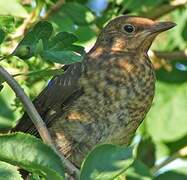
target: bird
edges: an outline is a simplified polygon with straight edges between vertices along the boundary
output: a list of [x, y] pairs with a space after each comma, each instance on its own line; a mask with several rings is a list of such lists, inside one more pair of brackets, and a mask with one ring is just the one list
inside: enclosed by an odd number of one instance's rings
[[[148, 56], [148, 51], [156, 36], [162, 32], [173, 28], [176, 24], [170, 21], [160, 22], [152, 20], [147, 18], [129, 15], [122, 15], [111, 20], [107, 24], [101, 31], [94, 45], [89, 52], [85, 54], [82, 61], [69, 65], [64, 65], [64, 74], [55, 76], [34, 101], [34, 105], [46, 124], [54, 142], [59, 151], [65, 155], [75, 166], [80, 167], [83, 160], [86, 156], [96, 145], [105, 143], [110, 144], [123, 145], [128, 146], [134, 136], [136, 130], [142, 122], [151, 107], [155, 91], [155, 75], [154, 68]], [[28, 116], [25, 113], [13, 131], [20, 131], [32, 134], [38, 137], [38, 133]]]

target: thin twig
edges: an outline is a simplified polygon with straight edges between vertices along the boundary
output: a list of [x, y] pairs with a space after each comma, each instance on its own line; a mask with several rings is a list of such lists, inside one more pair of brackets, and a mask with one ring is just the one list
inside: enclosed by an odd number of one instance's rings
[[42, 18], [46, 20], [54, 13], [58, 13], [56, 12], [59, 11], [61, 7], [61, 6], [65, 4], [65, 0], [58, 0], [46, 13], [46, 15]]
[[23, 104], [29, 116], [32, 120], [44, 142], [50, 145], [52, 144], [52, 141], [47, 129], [44, 122], [43, 121], [39, 115], [31, 101], [29, 99], [24, 92], [23, 89], [21, 89], [19, 85], [13, 77], [1, 66], [0, 67], [0, 74], [10, 86], [14, 91], [18, 97], [19, 97]]
[[183, 158], [187, 156], [187, 146], [184, 147], [175, 153], [171, 156], [166, 159], [161, 163], [159, 165], [155, 166], [151, 169], [152, 174], [154, 174], [159, 171], [159, 170], [167, 165], [173, 161], [179, 158]]
[[9, 37], [13, 40], [14, 40], [22, 36], [26, 33], [28, 28], [35, 22], [39, 20], [40, 14], [43, 7], [43, 2], [39, 2], [38, 0], [38, 4], [36, 6], [29, 15], [16, 30], [16, 32], [12, 35]]
[[15, 33], [12, 35], [11, 36], [12, 41], [13, 40], [22, 36], [25, 34], [26, 30], [28, 27], [32, 20], [35, 15], [35, 11], [33, 11], [33, 13], [32, 11], [30, 15], [29, 13], [29, 15], [17, 29]]
[[177, 51], [167, 52], [153, 51], [149, 51], [150, 57], [154, 59], [155, 58], [169, 60], [185, 60], [186, 62], [187, 58], [187, 49], [183, 50], [185, 51]]
[[27, 96], [23, 90], [14, 78], [1, 66], [0, 67], [0, 76], [4, 77], [3, 78], [9, 85], [13, 90], [17, 96], [23, 104], [25, 108], [27, 113], [34, 124], [40, 135], [42, 139], [46, 144], [50, 145], [53, 149], [59, 156], [63, 162], [67, 170], [70, 174], [74, 174], [77, 177], [79, 177], [79, 171], [70, 161], [66, 159], [64, 155], [58, 151], [53, 143], [52, 139], [48, 130], [45, 124], [31, 101]]
[[154, 19], [160, 18], [162, 16], [178, 8], [185, 6], [187, 4], [187, 0], [176, 0], [172, 1], [168, 4], [160, 6], [159, 9], [157, 6], [154, 10], [152, 9], [149, 11], [143, 14], [142, 15], [142, 16], [147, 17]]

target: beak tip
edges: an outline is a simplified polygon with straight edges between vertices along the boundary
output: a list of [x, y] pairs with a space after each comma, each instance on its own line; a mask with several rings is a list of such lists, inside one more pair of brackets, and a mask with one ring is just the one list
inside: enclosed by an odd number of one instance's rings
[[173, 22], [161, 22], [160, 25], [161, 31], [163, 29], [164, 30], [168, 30], [176, 26], [177, 24]]
[[177, 24], [173, 22], [170, 22], [170, 25], [172, 29], [173, 27], [177, 26]]
[[152, 31], [155, 32], [162, 32], [170, 29], [176, 26], [177, 24], [173, 22], [168, 22], [170, 21], [166, 22], [161, 22], [155, 23], [157, 24], [153, 27]]

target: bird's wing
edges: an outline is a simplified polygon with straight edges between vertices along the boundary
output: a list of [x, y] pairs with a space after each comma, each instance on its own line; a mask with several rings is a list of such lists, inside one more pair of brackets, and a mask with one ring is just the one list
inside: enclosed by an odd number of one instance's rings
[[[52, 118], [50, 119], [46, 118], [46, 114], [53, 109], [60, 108], [58, 107], [62, 108], [63, 105], [66, 106], [76, 98], [82, 94], [82, 90], [78, 83], [78, 79], [79, 79], [84, 70], [84, 64], [82, 63], [76, 63], [64, 68], [66, 69], [64, 74], [56, 76], [51, 80], [47, 86], [39, 95], [34, 101], [34, 104], [37, 110], [43, 119], [47, 126], [49, 126], [52, 120]], [[18, 124], [12, 131], [18, 131], [27, 132], [31, 134], [37, 135], [37, 132], [32, 122], [29, 118], [26, 112], [20, 120]]]

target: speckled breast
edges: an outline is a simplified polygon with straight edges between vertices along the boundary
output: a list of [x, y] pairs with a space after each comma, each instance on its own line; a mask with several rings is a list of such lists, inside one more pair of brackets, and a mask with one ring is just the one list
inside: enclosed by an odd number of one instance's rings
[[[124, 137], [122, 137], [122, 133], [124, 136], [132, 134], [126, 131], [126, 127], [131, 123], [135, 123], [134, 129], [130, 129], [134, 132], [145, 116], [151, 106], [154, 94], [155, 84], [155, 76], [152, 64], [151, 63], [147, 56], [143, 57], [141, 59], [132, 58], [132, 54], [128, 53], [118, 53], [114, 54], [107, 54], [97, 59], [88, 59], [87, 71], [80, 80], [80, 83], [83, 87], [85, 94], [83, 99], [90, 99], [85, 102], [87, 109], [88, 113], [91, 110], [93, 114], [93, 119], [97, 121], [97, 123], [101, 121], [101, 132], [104, 128], [107, 135], [102, 134], [101, 138], [108, 142], [124, 144]], [[98, 60], [102, 58], [102, 61]], [[120, 135], [117, 134], [118, 131]]]
[[120, 134], [130, 134], [124, 131], [130, 122], [138, 123], [132, 128], [135, 130], [147, 112], [151, 105], [154, 93], [154, 84], [155, 80], [153, 68], [149, 59], [132, 59], [130, 54], [119, 53], [117, 54], [106, 54], [96, 58], [97, 59], [87, 58], [86, 66], [86, 70], [80, 79], [79, 83], [83, 87], [84, 95], [78, 98], [65, 113], [66, 123], [68, 127], [68, 122], [74, 123], [75, 127], [77, 123], [79, 124], [72, 134], [73, 138], [78, 141], [87, 141], [87, 137], [91, 136], [95, 137], [92, 143], [89, 137], [90, 144], [100, 142], [104, 142], [123, 141], [123, 140], [119, 140], [119, 136], [123, 139], [122, 136], [117, 134], [116, 131]]
[[127, 144], [129, 143], [132, 136], [146, 114], [150, 107], [153, 99], [155, 82], [154, 72], [151, 64], [148, 59], [143, 59], [146, 61], [143, 66], [138, 59], [131, 59], [129, 54], [120, 54], [107, 54], [96, 59], [90, 58], [92, 59], [87, 58], [85, 73], [80, 78], [79, 82], [83, 89], [84, 94], [74, 101], [72, 105], [65, 110], [65, 112], [56, 123], [53, 124], [52, 135], [55, 136], [56, 143], [68, 157], [68, 153], [71, 160], [77, 164], [79, 164], [87, 152], [97, 144], [102, 143]]

